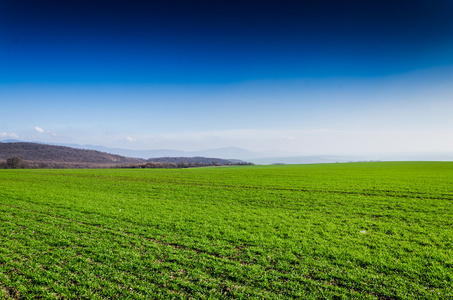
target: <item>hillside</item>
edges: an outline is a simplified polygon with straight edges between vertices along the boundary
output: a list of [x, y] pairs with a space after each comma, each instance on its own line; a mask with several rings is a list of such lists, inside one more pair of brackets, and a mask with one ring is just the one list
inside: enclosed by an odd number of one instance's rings
[[5, 159], [16, 156], [28, 161], [53, 162], [89, 163], [104, 164], [133, 163], [143, 162], [144, 159], [132, 158], [91, 150], [78, 149], [62, 146], [56, 146], [34, 143], [0, 143], [0, 159]]
[[240, 160], [230, 160], [226, 159], [214, 158], [195, 156], [197, 157], [167, 157], [151, 158], [146, 161], [149, 162], [162, 162], [179, 163], [185, 161], [183, 162], [190, 163], [199, 163], [210, 164], [214, 162], [215, 160], [215, 164], [224, 165], [235, 163], [244, 163]]
[[192, 167], [216, 165], [245, 164], [240, 160], [228, 160], [215, 158], [197, 157], [169, 157], [144, 159], [127, 157], [94, 150], [79, 149], [63, 146], [48, 145], [36, 143], [18, 142], [4, 142], [0, 144], [0, 168], [8, 168], [7, 160], [16, 157], [21, 158], [15, 164], [14, 168], [77, 168], [134, 167], [157, 168], [169, 168]]

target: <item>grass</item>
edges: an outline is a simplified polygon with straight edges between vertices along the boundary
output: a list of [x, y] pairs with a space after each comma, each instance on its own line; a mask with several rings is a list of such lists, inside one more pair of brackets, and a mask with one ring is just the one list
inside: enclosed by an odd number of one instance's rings
[[159, 299], [216, 299], [220, 298], [251, 299], [285, 299], [289, 298], [328, 299], [453, 299], [453, 162], [382, 162], [375, 163], [230, 167], [168, 170], [164, 169], [102, 170], [0, 170], [0, 296], [6, 298]]

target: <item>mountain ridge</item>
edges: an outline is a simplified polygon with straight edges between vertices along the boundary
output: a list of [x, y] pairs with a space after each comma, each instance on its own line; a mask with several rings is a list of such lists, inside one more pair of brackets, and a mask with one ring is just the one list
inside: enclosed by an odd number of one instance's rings
[[[255, 156], [256, 158], [257, 154], [251, 151], [236, 147], [228, 147], [209, 149], [194, 151], [188, 151], [169, 149], [161, 149], [139, 150], [116, 148], [111, 148], [103, 146], [87, 145], [67, 144], [67, 146], [82, 149], [96, 150], [109, 153], [130, 157], [134, 157], [138, 158], [147, 159], [161, 157], [213, 157], [225, 159], [237, 159], [246, 160]], [[265, 157], [269, 154], [264, 155], [258, 155], [260, 157]]]
[[47, 168], [86, 168], [109, 167], [148, 167], [159, 168], [163, 167], [168, 168], [179, 167], [210, 166], [240, 164], [248, 164], [240, 160], [230, 160], [197, 156], [198, 157], [158, 157], [147, 159], [128, 157], [96, 150], [82, 149], [65, 146], [15, 141], [11, 142], [2, 141], [0, 144], [0, 162], [4, 168], [22, 166], [20, 167]]
[[[195, 151], [186, 151], [167, 149], [143, 150], [136, 150], [117, 148], [111, 148], [103, 146], [51, 143], [34, 142], [38, 144], [61, 146], [78, 149], [99, 151], [121, 156], [147, 161], [152, 161], [152, 159], [165, 158], [169, 161], [173, 158], [179, 158], [179, 161], [192, 157], [197, 157], [223, 159], [232, 161], [233, 163], [239, 160], [253, 163], [266, 165], [273, 164], [300, 164], [323, 163], [349, 162], [358, 161], [453, 161], [453, 152], [425, 153], [421, 152], [407, 153], [385, 153], [330, 155], [298, 155], [290, 154], [278, 151], [272, 151], [254, 152], [236, 147], [228, 147]], [[19, 143], [24, 142], [15, 139], [1, 140], [0, 143]]]
[[[162, 157], [212, 157], [224, 159], [235, 159], [246, 160], [254, 158], [264, 158], [274, 156], [286, 156], [281, 153], [276, 151], [253, 152], [242, 148], [231, 146], [227, 147], [189, 151], [169, 149], [158, 149], [138, 150], [119, 148], [112, 148], [104, 146], [85, 144], [83, 145], [77, 144], [55, 143], [41, 142], [31, 142], [41, 144], [70, 147], [78, 149], [93, 150], [99, 151], [122, 156], [146, 159]], [[6, 140], [0, 141], [0, 143], [9, 142], [16, 143], [24, 141], [8, 139], [10, 140]]]

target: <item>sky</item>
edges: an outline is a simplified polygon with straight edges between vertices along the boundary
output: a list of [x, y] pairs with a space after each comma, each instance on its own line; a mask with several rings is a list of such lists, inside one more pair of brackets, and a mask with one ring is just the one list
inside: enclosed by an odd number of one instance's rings
[[294, 1], [252, 0], [232, 1], [137, 1], [0, 0], [0, 139], [60, 143], [87, 144], [130, 149], [171, 149], [192, 151], [225, 147], [238, 147], [253, 151], [275, 150], [292, 155], [424, 152], [453, 152], [453, 9], [453, 2], [444, 0], [342, 1], [325, 0]]

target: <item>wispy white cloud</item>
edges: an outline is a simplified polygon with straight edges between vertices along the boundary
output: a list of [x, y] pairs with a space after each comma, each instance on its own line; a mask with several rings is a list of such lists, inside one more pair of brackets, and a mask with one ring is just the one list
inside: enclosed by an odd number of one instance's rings
[[0, 137], [7, 138], [19, 138], [19, 136], [15, 133], [0, 132]]
[[58, 135], [52, 131], [50, 130], [46, 130], [46, 133], [54, 137], [57, 137]]
[[136, 141], [136, 138], [132, 137], [129, 137], [129, 135], [126, 139], [127, 142], [132, 142]]
[[37, 126], [36, 127], [35, 125], [34, 130], [39, 133], [44, 133], [45, 131], [41, 128]]
[[58, 135], [54, 132], [51, 130], [44, 130], [43, 128], [36, 126], [34, 127], [34, 131], [41, 134], [45, 134], [49, 135], [53, 137], [57, 137]]

